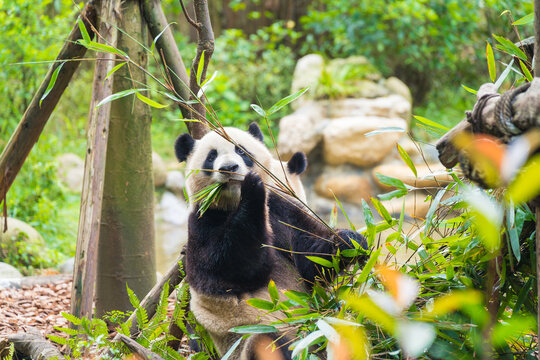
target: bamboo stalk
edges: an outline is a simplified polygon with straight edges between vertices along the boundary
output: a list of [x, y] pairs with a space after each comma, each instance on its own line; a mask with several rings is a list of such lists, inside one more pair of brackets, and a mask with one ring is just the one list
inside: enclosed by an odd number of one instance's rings
[[[0, 199], [5, 199], [6, 194], [34, 145], [37, 141], [42, 132], [44, 127], [70, 81], [80, 62], [75, 60], [83, 58], [86, 52], [86, 48], [77, 44], [76, 40], [83, 39], [77, 23], [70, 33], [56, 59], [35, 94], [31, 102], [5, 148], [0, 156]], [[90, 36], [94, 36], [94, 30], [97, 19], [97, 9], [101, 0], [91, 0], [86, 5], [81, 14], [81, 18], [87, 29]], [[46, 97], [40, 102], [47, 89], [54, 72], [63, 63], [54, 86]]]
[[[88, 141], [85, 164], [85, 169], [81, 199], [81, 208], [73, 279], [71, 303], [71, 313], [79, 318], [85, 316], [89, 318], [92, 316], [96, 274], [97, 248], [100, 230], [101, 214], [107, 145], [110, 112], [111, 106], [110, 102], [96, 109], [95, 106], [102, 100], [112, 94], [112, 78], [104, 80], [109, 71], [113, 68], [115, 55], [110, 53], [102, 53], [96, 63], [93, 84], [93, 91], [89, 114]], [[100, 42], [105, 42], [111, 46], [116, 46], [117, 32], [115, 26], [117, 17], [119, 13], [120, 0], [103, 1], [100, 12], [100, 23], [99, 28]]]
[[[540, 333], [540, 206], [536, 205], [536, 264], [537, 286], [537, 355], [540, 360], [540, 341], [538, 337]], [[534, 67], [534, 74], [536, 78], [540, 78], [540, 0], [535, 0], [534, 5], [535, 26]]]

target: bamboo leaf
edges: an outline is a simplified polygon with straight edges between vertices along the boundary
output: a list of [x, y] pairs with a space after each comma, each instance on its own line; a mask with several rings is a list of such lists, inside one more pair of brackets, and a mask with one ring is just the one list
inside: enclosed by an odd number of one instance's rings
[[396, 144], [397, 146], [398, 151], [400, 155], [403, 160], [411, 170], [414, 174], [416, 178], [417, 176], [417, 171], [415, 166], [407, 152], [398, 144]]
[[487, 42], [486, 48], [486, 52], [488, 67], [490, 78], [492, 82], [495, 82], [496, 76], [496, 69], [494, 56], [492, 48], [489, 42]]
[[59, 73], [65, 62], [62, 62], [54, 71], [51, 76], [50, 82], [49, 83], [44, 93], [40, 99], [39, 103], [40, 107], [42, 102], [49, 94], [52, 90], [56, 82]]
[[332, 262], [326, 259], [320, 257], [314, 256], [306, 256], [306, 258], [315, 263], [328, 268], [332, 268], [333, 266]]
[[77, 23], [78, 21], [78, 26], [79, 28], [84, 41], [89, 42], [91, 42], [91, 38], [82, 19], [79, 16]]
[[204, 68], [205, 58], [205, 50], [203, 50], [201, 54], [197, 68], [196, 77], [197, 83], [200, 87], [202, 74]]
[[257, 113], [263, 117], [266, 117], [267, 115], [266, 111], [263, 108], [256, 104], [251, 104], [250, 107]]
[[268, 310], [272, 310], [274, 307], [274, 303], [261, 299], [252, 298], [245, 301], [251, 306], [258, 309]]
[[531, 73], [530, 72], [527, 67], [522, 60], [519, 60], [520, 66], [521, 68], [523, 73], [528, 81], [531, 82], [533, 81], [533, 77]]
[[373, 252], [372, 252], [369, 259], [366, 263], [355, 284], [356, 285], [365, 283], [367, 280], [371, 271], [378, 260], [378, 258], [381, 254], [382, 248], [380, 248]]
[[462, 84], [461, 86], [468, 92], [473, 94], [475, 95], [477, 94], [477, 90], [471, 89], [473, 88], [467, 87], [468, 86]]
[[297, 343], [295, 347], [291, 356], [293, 359], [305, 349], [306, 349], [316, 340], [324, 336], [324, 334], [321, 330], [317, 330], [309, 334], [304, 338]]
[[294, 101], [305, 93], [309, 88], [310, 87], [306, 87], [293, 94], [286, 97], [282, 99], [273, 105], [267, 112], [268, 115], [271, 115], [290, 103]]
[[506, 195], [507, 199], [511, 200], [516, 204], [526, 202], [532, 199], [540, 193], [540, 175], [540, 155], [536, 155], [526, 164], [511, 183], [508, 188]]
[[397, 198], [407, 195], [408, 191], [403, 189], [399, 189], [383, 194], [381, 194], [377, 195], [379, 199], [385, 201], [385, 200], [389, 200], [393, 198]]
[[156, 46], [156, 43], [158, 40], [169, 27], [173, 24], [175, 24], [175, 22], [174, 22], [167, 24], [167, 25], [154, 39], [151, 45], [150, 52], [153, 53]]
[[275, 327], [270, 325], [245, 325], [247, 326], [243, 326], [235, 327], [229, 330], [231, 332], [241, 334], [251, 334], [272, 333], [276, 332], [279, 330]]
[[524, 61], [527, 61], [527, 57], [525, 53], [511, 41], [501, 36], [496, 36], [498, 35], [493, 34], [493, 37], [499, 42], [500, 46], [499, 45], [496, 47], [504, 51], [505, 51], [511, 55], [513, 55]]
[[245, 339], [250, 335], [245, 335], [241, 337], [229, 348], [229, 349], [221, 359], [222, 360], [228, 360], [229, 358], [244, 339]]
[[419, 122], [429, 127], [440, 129], [446, 131], [450, 130], [447, 127], [437, 123], [424, 117], [414, 115], [413, 117]]
[[376, 176], [382, 184], [404, 190], [408, 190], [404, 183], [400, 180], [396, 178], [390, 177], [376, 172]]
[[163, 108], [169, 106], [158, 103], [155, 101], [145, 96], [138, 92], [137, 91], [136, 95], [140, 100], [152, 107], [157, 108]]
[[126, 62], [124, 62], [117, 65], [110, 70], [107, 74], [104, 80], [104, 81], [106, 80], [118, 70], [125, 65], [126, 65]]
[[371, 197], [371, 201], [373, 205], [377, 211], [385, 220], [389, 225], [391, 225], [393, 220], [390, 214], [384, 206], [377, 198]]
[[90, 50], [95, 50], [93, 51], [115, 54], [127, 59], [129, 56], [124, 52], [109, 45], [104, 44], [93, 41], [78, 40], [77, 43], [85, 47]]
[[96, 106], [96, 108], [97, 108], [110, 102], [139, 92], [147, 89], [128, 89], [116, 93], [109, 96], [100, 101]]
[[273, 303], [276, 304], [279, 300], [279, 293], [275, 283], [273, 280], [270, 280], [268, 286], [268, 291]]
[[383, 127], [376, 130], [374, 130], [364, 134], [365, 137], [368, 137], [383, 133], [392, 132], [405, 132], [405, 129], [398, 127]]
[[513, 22], [512, 25], [516, 26], [521, 25], [525, 25], [533, 22], [534, 20], [534, 13], [531, 13]]

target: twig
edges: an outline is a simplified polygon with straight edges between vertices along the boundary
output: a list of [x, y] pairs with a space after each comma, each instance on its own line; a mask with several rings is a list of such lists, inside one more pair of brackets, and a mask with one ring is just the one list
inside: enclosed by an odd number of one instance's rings
[[164, 360], [164, 359], [150, 350], [141, 345], [134, 340], [122, 334], [118, 334], [119, 339], [126, 345], [131, 352], [137, 355], [144, 360]]
[[187, 21], [198, 30], [200, 30], [201, 26], [201, 24], [194, 21], [189, 15], [186, 8], [185, 7], [183, 0], [179, 0], [183, 12], [185, 16]]

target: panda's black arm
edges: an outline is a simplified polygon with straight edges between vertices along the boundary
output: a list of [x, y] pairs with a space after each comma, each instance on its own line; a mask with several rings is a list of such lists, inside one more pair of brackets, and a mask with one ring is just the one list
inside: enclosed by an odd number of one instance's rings
[[237, 210], [232, 214], [228, 224], [228, 231], [238, 231], [238, 239], [243, 239], [251, 244], [259, 246], [266, 239], [267, 225], [266, 195], [264, 185], [260, 177], [254, 173], [248, 173], [242, 183], [241, 192], [241, 198]]

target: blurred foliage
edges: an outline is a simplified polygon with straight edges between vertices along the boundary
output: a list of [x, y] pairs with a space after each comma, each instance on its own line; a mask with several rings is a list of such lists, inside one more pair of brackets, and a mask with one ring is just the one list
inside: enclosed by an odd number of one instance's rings
[[504, 9], [511, 9], [513, 17], [519, 18], [532, 11], [532, 2], [516, 0], [499, 1], [425, 0], [421, 1], [411, 0], [372, 1], [368, 0], [319, 0], [313, 2], [307, 15], [301, 19], [305, 42], [301, 48], [301, 53], [321, 52], [332, 58], [364, 55], [371, 59], [386, 75], [394, 74], [406, 82], [411, 88], [416, 103], [422, 103], [429, 90], [440, 91], [442, 87], [448, 88], [476, 79], [479, 70], [484, 70], [483, 65], [478, 62], [485, 48], [484, 41], [494, 33], [506, 35], [515, 40], [511, 30], [509, 15], [499, 16]]

